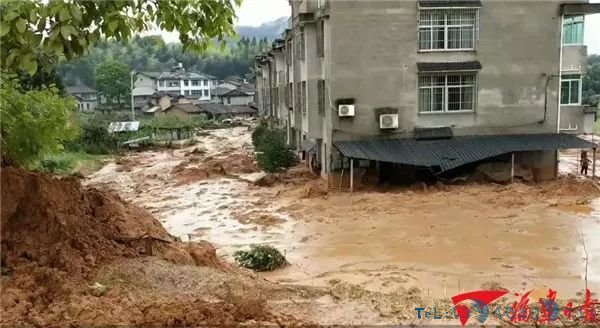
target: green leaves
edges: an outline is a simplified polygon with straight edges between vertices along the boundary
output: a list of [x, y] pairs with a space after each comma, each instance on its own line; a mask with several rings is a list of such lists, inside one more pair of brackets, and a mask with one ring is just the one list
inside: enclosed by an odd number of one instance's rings
[[[183, 0], [161, 1], [149, 0], [127, 1], [71, 1], [6, 1], [1, 4], [3, 13], [0, 19], [0, 42], [4, 46], [0, 50], [0, 65], [7, 67], [10, 49], [17, 49], [17, 58], [30, 53], [52, 54], [59, 57], [63, 55], [67, 58], [79, 57], [102, 36], [122, 40], [126, 40], [135, 34], [145, 32], [155, 23], [168, 31], [177, 31], [187, 36], [182, 38], [183, 49], [205, 50], [212, 39], [222, 39], [235, 33], [233, 28], [234, 4], [238, 4], [240, 0]], [[35, 68], [29, 59], [25, 60], [18, 59], [20, 68], [28, 70]], [[40, 42], [44, 36], [44, 43]]]
[[2, 21], [4, 22], [0, 22], [0, 37], [4, 36], [8, 33], [9, 33], [11, 28], [9, 23]]
[[70, 17], [69, 8], [65, 7], [64, 7], [60, 10], [59, 15], [59, 20], [62, 22], [66, 22]]
[[20, 60], [20, 67], [24, 69], [27, 72], [32, 75], [37, 71], [37, 62], [35, 56], [32, 54], [27, 54], [23, 56], [22, 56]]
[[77, 127], [71, 123], [71, 114], [76, 108], [74, 98], [65, 99], [59, 96], [57, 90], [52, 88], [43, 90], [21, 91], [18, 85], [3, 71], [0, 90], [0, 131], [2, 131], [2, 157], [16, 163], [30, 167], [44, 155], [54, 153], [62, 149], [62, 142], [74, 138], [77, 134]]
[[27, 22], [26, 21], [25, 19], [21, 18], [20, 18], [15, 21], [15, 26], [17, 30], [19, 33], [23, 33], [25, 31]]

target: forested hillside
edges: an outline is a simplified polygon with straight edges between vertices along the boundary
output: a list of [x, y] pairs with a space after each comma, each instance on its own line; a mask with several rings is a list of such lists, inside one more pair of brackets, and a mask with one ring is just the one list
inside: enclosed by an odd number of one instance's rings
[[58, 72], [64, 84], [69, 85], [75, 84], [78, 79], [83, 83], [91, 87], [95, 87], [94, 74], [95, 67], [101, 63], [111, 59], [124, 63], [136, 71], [159, 71], [168, 70], [179, 63], [183, 64], [186, 69], [206, 73], [221, 78], [231, 75], [243, 75], [250, 73], [251, 63], [255, 55], [269, 46], [269, 41], [265, 38], [259, 39], [242, 37], [236, 41], [232, 42], [224, 49], [212, 48], [202, 55], [193, 53], [183, 52], [181, 44], [175, 43], [166, 44], [160, 36], [152, 36], [142, 37], [136, 36], [128, 42], [106, 41], [101, 41], [94, 47], [89, 50], [89, 54], [77, 59], [61, 63], [58, 67]]

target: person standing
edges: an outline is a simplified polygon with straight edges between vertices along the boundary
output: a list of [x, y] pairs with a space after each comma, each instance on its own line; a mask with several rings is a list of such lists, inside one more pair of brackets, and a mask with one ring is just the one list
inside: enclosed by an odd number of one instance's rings
[[585, 175], [587, 176], [588, 168], [591, 161], [590, 160], [587, 156], [587, 152], [586, 151], [582, 151], [581, 154], [580, 164], [581, 166], [581, 170], [580, 174]]

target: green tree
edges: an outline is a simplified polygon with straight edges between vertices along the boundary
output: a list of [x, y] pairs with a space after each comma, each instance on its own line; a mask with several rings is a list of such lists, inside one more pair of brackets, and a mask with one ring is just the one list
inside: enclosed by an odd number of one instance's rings
[[109, 60], [102, 63], [96, 67], [95, 74], [96, 88], [107, 100], [109, 104], [117, 103], [120, 107], [122, 100], [127, 98], [130, 94], [130, 89], [131, 85], [130, 80], [130, 71], [128, 65], [113, 60]]
[[0, 114], [2, 118], [0, 122], [1, 155], [3, 164], [21, 164], [27, 166], [31, 166], [45, 154], [56, 152], [62, 149], [62, 143], [72, 139], [77, 135], [77, 127], [72, 120], [71, 114], [76, 108], [76, 103], [74, 97], [64, 98], [60, 97], [59, 92], [54, 86], [41, 90], [23, 90], [16, 77], [9, 74], [2, 74], [0, 81]]
[[263, 132], [258, 141], [257, 154], [256, 158], [258, 166], [263, 170], [270, 173], [279, 172], [287, 169], [295, 164], [296, 158], [293, 151], [285, 142], [282, 132], [275, 130], [267, 130]]
[[591, 104], [596, 95], [600, 95], [600, 60], [589, 67], [587, 74], [583, 78], [583, 87], [582, 85], [583, 101], [584, 103]]

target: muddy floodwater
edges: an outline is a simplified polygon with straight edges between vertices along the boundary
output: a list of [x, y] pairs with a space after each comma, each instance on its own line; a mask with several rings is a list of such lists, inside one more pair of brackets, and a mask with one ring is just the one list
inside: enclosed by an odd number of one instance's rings
[[[590, 290], [600, 292], [600, 201], [593, 193], [568, 184], [570, 180], [538, 184], [440, 186], [423, 190], [418, 188], [381, 192], [347, 192], [331, 191], [325, 195], [312, 196], [300, 185], [255, 186], [252, 182], [263, 176], [262, 172], [231, 173], [224, 169], [217, 174], [207, 173], [198, 178], [184, 172], [200, 165], [207, 159], [231, 162], [238, 156], [250, 156], [250, 131], [245, 127], [208, 131], [196, 145], [183, 149], [139, 152], [107, 165], [89, 177], [86, 184], [108, 186], [127, 199], [148, 209], [156, 215], [170, 233], [184, 240], [208, 240], [216, 246], [220, 255], [230, 260], [234, 251], [254, 243], [268, 243], [284, 252], [291, 266], [263, 275], [267, 280], [292, 284], [325, 286], [334, 281], [349, 282], [368, 290], [383, 291], [417, 286], [423, 293], [441, 297], [484, 287], [504, 287], [513, 292], [553, 288], [563, 297], [573, 297], [584, 288], [586, 253], [588, 262], [587, 279]], [[560, 172], [573, 171], [570, 166]], [[571, 166], [573, 160], [564, 160]]]

